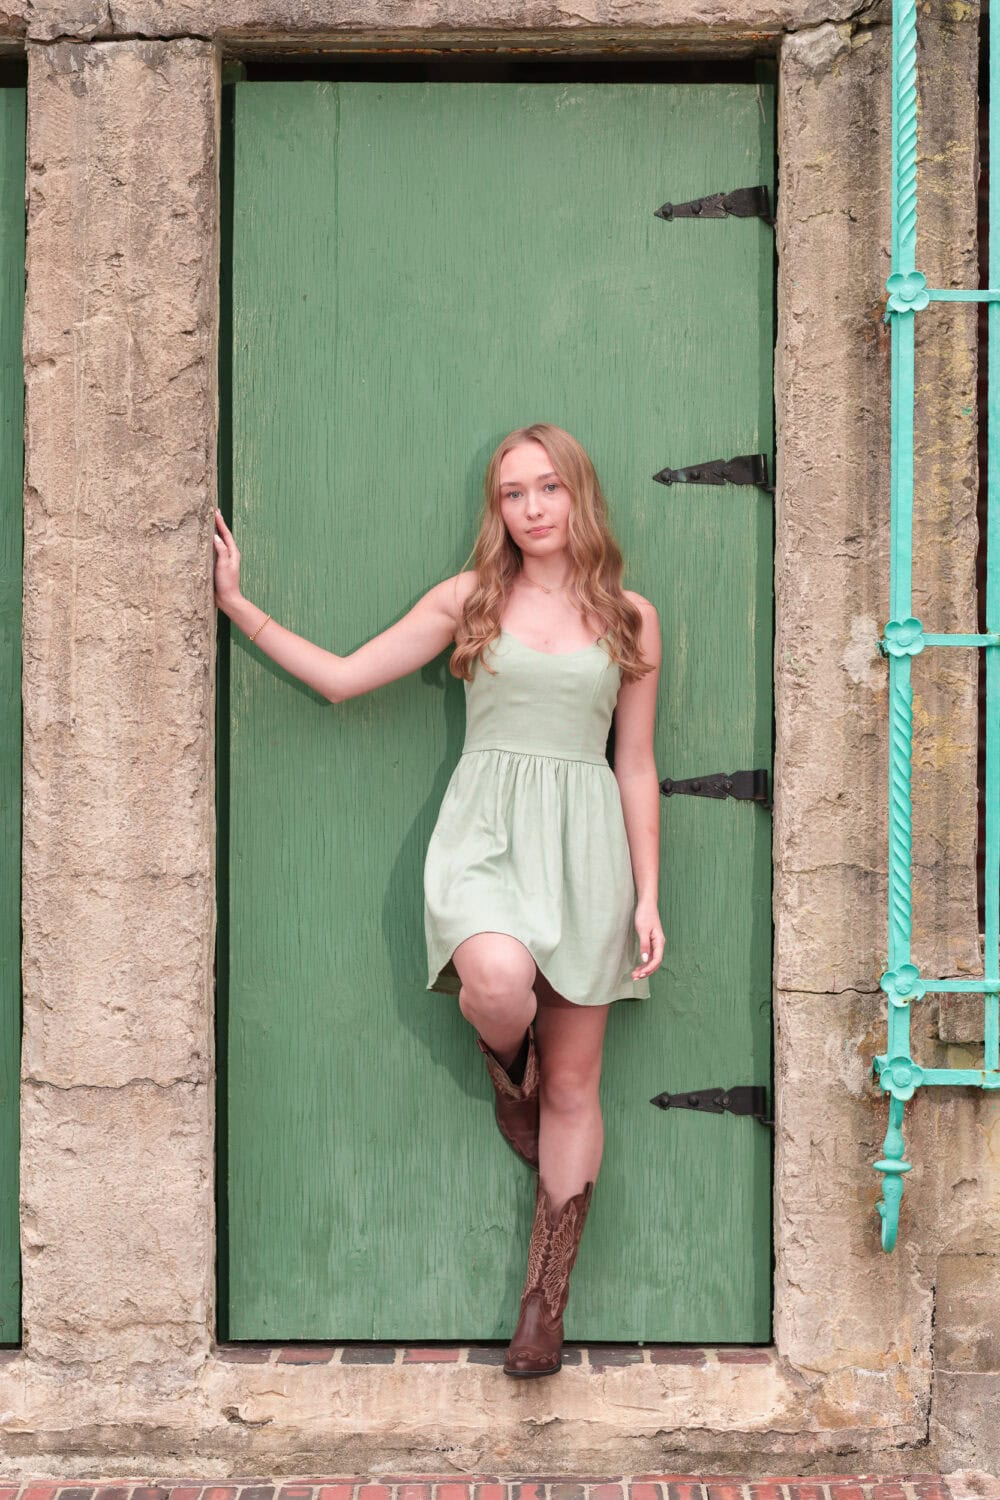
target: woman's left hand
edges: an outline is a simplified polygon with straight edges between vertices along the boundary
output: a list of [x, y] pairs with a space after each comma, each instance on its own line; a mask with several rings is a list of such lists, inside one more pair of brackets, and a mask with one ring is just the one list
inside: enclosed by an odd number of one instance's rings
[[639, 940], [642, 963], [632, 971], [632, 979], [645, 978], [657, 969], [662, 962], [665, 940], [657, 908], [655, 903], [641, 900], [637, 903], [635, 915], [635, 927]]

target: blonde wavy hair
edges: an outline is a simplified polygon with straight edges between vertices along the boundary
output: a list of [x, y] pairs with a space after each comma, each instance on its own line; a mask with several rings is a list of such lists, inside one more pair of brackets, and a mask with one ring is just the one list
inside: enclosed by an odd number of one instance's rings
[[569, 593], [585, 622], [589, 613], [600, 620], [610, 656], [621, 667], [623, 681], [635, 680], [654, 668], [641, 657], [638, 644], [642, 621], [639, 610], [625, 597], [622, 587], [623, 557], [609, 527], [606, 501], [592, 461], [582, 445], [569, 432], [546, 422], [512, 430], [498, 445], [487, 466], [484, 482], [485, 497], [478, 535], [466, 564], [478, 570], [478, 585], [466, 601], [456, 635], [456, 646], [449, 663], [451, 674], [470, 681], [476, 658], [494, 675], [484, 658], [485, 648], [500, 637], [500, 617], [513, 582], [522, 568], [522, 552], [509, 535], [500, 510], [500, 464], [511, 449], [531, 440], [542, 445], [572, 499], [567, 530], [571, 569]]

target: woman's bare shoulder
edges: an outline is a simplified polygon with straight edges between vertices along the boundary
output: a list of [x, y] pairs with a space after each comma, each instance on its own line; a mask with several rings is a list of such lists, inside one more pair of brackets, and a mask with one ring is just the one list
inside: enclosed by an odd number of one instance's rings
[[623, 589], [623, 593], [630, 602], [637, 607], [645, 619], [657, 620], [658, 616], [656, 609], [653, 603], [637, 592], [629, 589]]
[[478, 585], [478, 570], [468, 570], [445, 578], [429, 588], [417, 607], [447, 619], [453, 629], [457, 629], [467, 601]]
[[478, 587], [479, 583], [478, 570], [473, 569], [460, 572], [447, 581], [450, 587], [454, 603], [456, 624], [468, 600]]

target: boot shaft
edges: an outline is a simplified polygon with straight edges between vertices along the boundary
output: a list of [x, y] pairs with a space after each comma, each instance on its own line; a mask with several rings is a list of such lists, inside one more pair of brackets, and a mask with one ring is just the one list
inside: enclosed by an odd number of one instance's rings
[[535, 1170], [538, 1166], [539, 1086], [539, 1066], [533, 1027], [529, 1027], [525, 1037], [523, 1069], [519, 1082], [515, 1082], [510, 1073], [498, 1060], [481, 1037], [477, 1035], [476, 1042], [484, 1056], [494, 1091], [496, 1120], [501, 1133], [516, 1153]]
[[553, 1214], [550, 1199], [539, 1178], [536, 1189], [536, 1202], [528, 1253], [527, 1275], [521, 1304], [523, 1310], [529, 1296], [537, 1296], [544, 1319], [554, 1327], [560, 1323], [568, 1298], [570, 1275], [576, 1259], [592, 1196], [593, 1184], [589, 1182], [582, 1191], [568, 1200], [557, 1214]]
[[535, 1044], [533, 1027], [529, 1027], [527, 1033], [527, 1052], [521, 1083], [515, 1083], [508, 1072], [480, 1036], [475, 1037], [477, 1044], [484, 1056], [491, 1081], [498, 1094], [511, 1101], [521, 1102], [533, 1099], [539, 1089], [539, 1072], [537, 1050]]

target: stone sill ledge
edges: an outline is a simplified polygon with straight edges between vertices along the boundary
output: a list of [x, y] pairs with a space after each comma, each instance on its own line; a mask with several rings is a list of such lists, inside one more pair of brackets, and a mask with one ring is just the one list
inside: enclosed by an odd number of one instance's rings
[[[813, 1461], [852, 1444], [874, 1451], [926, 1443], [926, 1371], [892, 1364], [882, 1369], [797, 1369], [772, 1346], [567, 1345], [561, 1373], [539, 1381], [510, 1380], [500, 1370], [506, 1344], [223, 1344], [166, 1358], [152, 1382], [146, 1364], [134, 1368], [126, 1347], [111, 1345], [94, 1366], [68, 1367], [21, 1348], [0, 1352], [0, 1405], [9, 1453], [42, 1453], [46, 1439], [65, 1417], [78, 1432], [84, 1426], [137, 1434], [139, 1446], [170, 1443], [178, 1434], [198, 1432], [198, 1453], [214, 1467], [234, 1445], [264, 1457], [326, 1450], [331, 1442], [361, 1466], [402, 1450], [439, 1463], [442, 1448], [466, 1465], [472, 1452], [491, 1469], [518, 1453], [518, 1467], [535, 1467], [556, 1452], [599, 1467], [607, 1444], [627, 1437], [632, 1456], [648, 1472], [670, 1452], [707, 1453], [734, 1445], [791, 1456], [807, 1443]], [[53, 1378], [60, 1394], [53, 1406]]]
[[[321, 1474], [334, 1456], [341, 1473], [441, 1474], [442, 1459], [458, 1474], [621, 1474], [623, 1460], [642, 1474], [692, 1468], [717, 1473], [731, 1467], [752, 1475], [856, 1467], [863, 1452], [872, 1471], [896, 1469], [905, 1453], [927, 1465], [927, 1372], [893, 1363], [883, 1369], [799, 1370], [772, 1348], [661, 1346], [569, 1346], [565, 1367], [554, 1377], [529, 1381], [508, 1379], [499, 1367], [502, 1346], [364, 1345], [188, 1346], [151, 1368], [130, 1339], [104, 1349], [94, 1363], [51, 1361], [30, 1350], [9, 1351], [0, 1361], [0, 1460], [14, 1474], [164, 1471], [190, 1448], [205, 1482], [223, 1482], [234, 1472], [280, 1475]], [[392, 1363], [371, 1362], [373, 1352]], [[359, 1348], [368, 1362], [353, 1362]]]

